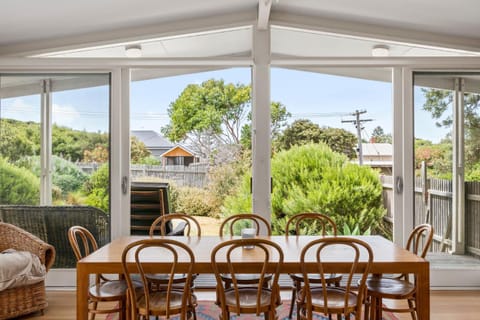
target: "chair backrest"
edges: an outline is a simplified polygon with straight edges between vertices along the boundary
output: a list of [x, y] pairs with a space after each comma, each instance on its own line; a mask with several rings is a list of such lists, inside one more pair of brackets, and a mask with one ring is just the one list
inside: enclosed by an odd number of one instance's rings
[[300, 213], [293, 216], [287, 221], [285, 229], [285, 235], [299, 235], [311, 233], [313, 230], [315, 235], [320, 235], [324, 236], [329, 234], [337, 236], [337, 227], [335, 223], [331, 218], [326, 215], [319, 213], [315, 213]]
[[422, 224], [415, 227], [410, 234], [406, 245], [406, 249], [424, 258], [426, 255], [431, 245], [433, 238], [434, 231], [432, 226], [428, 224]]
[[[90, 254], [98, 249], [98, 245], [96, 239], [90, 231], [84, 227], [80, 226], [71, 226], [68, 231], [68, 238], [69, 242], [77, 261]], [[98, 284], [102, 281], [109, 281], [101, 274], [96, 274], [95, 282]]]
[[[131, 307], [132, 319], [137, 319], [139, 314], [148, 319], [150, 315], [155, 316], [164, 316], [168, 319], [170, 315], [176, 314], [180, 314], [180, 319], [186, 319], [189, 311], [187, 307], [191, 294], [192, 272], [195, 261], [194, 255], [190, 248], [185, 244], [170, 238], [153, 238], [136, 241], [130, 244], [125, 248], [122, 254], [122, 266], [128, 287], [129, 300]], [[160, 287], [153, 291], [146, 276], [145, 263], [151, 262], [153, 257], [157, 255], [169, 255], [171, 258], [171, 264], [169, 267], [169, 271], [164, 273], [168, 276], [168, 284]], [[179, 290], [179, 284], [175, 282], [175, 274], [184, 274], [186, 278], [182, 290], [183, 291], [181, 304], [174, 304], [179, 307], [172, 307], [171, 303], [172, 293]], [[153, 293], [163, 291], [165, 304], [162, 308], [152, 308], [152, 303], [151, 298]], [[134, 283], [132, 279], [132, 274], [139, 274], [143, 285], [141, 291]], [[143, 308], [139, 308], [138, 303], [140, 297], [144, 297], [145, 304]], [[179, 265], [180, 262], [188, 264], [187, 271]]]
[[[173, 222], [173, 220], [180, 221], [180, 224], [183, 224], [182, 228], [183, 232], [182, 233], [187, 236], [193, 235], [193, 231], [196, 230], [196, 236], [201, 236], [201, 228], [199, 222], [193, 217], [189, 215], [182, 213], [172, 213], [160, 216], [154, 220], [151, 226], [149, 231], [149, 235], [152, 236], [155, 234], [155, 231], [159, 231], [162, 236], [167, 235], [167, 222]], [[174, 225], [174, 231], [176, 229]]]
[[[271, 227], [269, 223], [266, 219], [259, 215], [251, 213], [253, 214], [238, 214], [227, 217], [222, 223], [219, 229], [219, 235], [223, 236], [227, 234], [234, 235], [236, 234], [239, 235], [241, 231], [241, 228], [245, 227], [256, 228], [256, 235], [259, 235], [262, 224], [267, 231], [267, 235], [271, 235]], [[242, 223], [248, 223], [252, 225], [245, 225]], [[240, 226], [240, 228], [236, 228], [236, 226]]]
[[[239, 291], [240, 287], [248, 287], [252, 288], [257, 292], [256, 301], [256, 311], [257, 317], [260, 313], [260, 302], [263, 295], [268, 291], [271, 295], [270, 305], [274, 307], [278, 298], [279, 290], [278, 281], [282, 264], [284, 260], [284, 255], [280, 246], [270, 240], [258, 238], [249, 238], [247, 239], [238, 239], [228, 240], [219, 244], [212, 250], [211, 257], [212, 268], [214, 272], [217, 284], [217, 299], [220, 303], [222, 311], [222, 319], [228, 319], [226, 311], [225, 284], [221, 278], [228, 274], [231, 281], [231, 285], [235, 293], [236, 309], [237, 314], [240, 314], [241, 307]], [[258, 278], [257, 284], [250, 284], [240, 285], [237, 280], [237, 274], [245, 274], [245, 265], [234, 263], [243, 260], [250, 261], [249, 268]], [[272, 280], [269, 289], [264, 286], [266, 276], [272, 276]], [[223, 264], [223, 268], [220, 270], [219, 265]]]
[[[357, 293], [357, 299], [355, 305], [357, 314], [361, 314], [361, 309], [366, 280], [370, 270], [373, 260], [373, 252], [370, 246], [365, 242], [356, 238], [346, 237], [329, 237], [314, 240], [307, 244], [302, 250], [300, 257], [300, 263], [302, 266], [302, 271], [305, 281], [304, 290], [302, 290], [303, 298], [306, 302], [307, 318], [312, 320], [312, 302], [309, 277], [313, 274], [317, 274], [322, 281], [324, 313], [329, 314], [333, 313], [330, 308], [340, 308], [345, 315], [349, 314], [352, 307], [350, 298], [354, 288]], [[344, 274], [343, 278], [345, 283], [344, 290], [336, 292], [344, 294], [343, 305], [337, 305], [333, 306], [329, 305], [327, 292], [329, 287], [326, 281], [331, 272], [338, 272], [335, 270], [324, 271], [324, 264], [335, 252], [341, 252], [349, 256], [348, 260], [350, 264], [349, 273], [339, 272]], [[306, 269], [305, 261], [311, 261], [312, 257], [316, 257], [317, 265], [316, 271]], [[360, 275], [359, 281], [354, 283], [354, 275]]]
[[92, 233], [87, 229], [81, 226], [71, 226], [68, 231], [68, 238], [73, 251], [77, 261], [90, 254], [98, 249], [98, 245]]

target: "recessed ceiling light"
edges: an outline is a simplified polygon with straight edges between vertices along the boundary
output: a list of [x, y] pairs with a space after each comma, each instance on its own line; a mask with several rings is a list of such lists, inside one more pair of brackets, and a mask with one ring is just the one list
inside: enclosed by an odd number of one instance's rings
[[125, 53], [126, 57], [133, 58], [137, 58], [142, 56], [142, 50], [140, 45], [131, 45], [125, 47]]
[[371, 51], [372, 56], [377, 57], [384, 57], [389, 56], [389, 47], [385, 45], [377, 45], [372, 48], [372, 53]]

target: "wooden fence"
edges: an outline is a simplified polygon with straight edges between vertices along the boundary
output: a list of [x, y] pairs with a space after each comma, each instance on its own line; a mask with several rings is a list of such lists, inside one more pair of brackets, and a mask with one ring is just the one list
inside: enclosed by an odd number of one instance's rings
[[[452, 206], [452, 181], [441, 179], [427, 179], [425, 184], [420, 177], [415, 177], [415, 206], [414, 219], [415, 225], [423, 223], [429, 223], [434, 227], [435, 233], [432, 247], [432, 251], [437, 252], [447, 251], [451, 249], [451, 221], [453, 209]], [[480, 182], [465, 182], [465, 232], [466, 252], [471, 255], [480, 256]], [[391, 222], [393, 217], [391, 207], [393, 192], [392, 176], [381, 176], [381, 180], [383, 185], [383, 200], [387, 213], [386, 220]]]
[[147, 179], [145, 180], [156, 179], [160, 179], [167, 182], [173, 182], [178, 186], [186, 186], [202, 188], [207, 184], [207, 166], [202, 165], [184, 166], [179, 165], [173, 166], [162, 166], [140, 165], [131, 165], [130, 173], [131, 171], [132, 180]]
[[[148, 165], [132, 164], [130, 172], [132, 181], [154, 181], [173, 182], [178, 186], [186, 186], [202, 188], [206, 186], [207, 180], [208, 165], [202, 164], [193, 164], [188, 166], [178, 165], [165, 166], [157, 165]], [[77, 163], [76, 165], [83, 171], [88, 174], [95, 172], [98, 168], [98, 165], [94, 163]]]

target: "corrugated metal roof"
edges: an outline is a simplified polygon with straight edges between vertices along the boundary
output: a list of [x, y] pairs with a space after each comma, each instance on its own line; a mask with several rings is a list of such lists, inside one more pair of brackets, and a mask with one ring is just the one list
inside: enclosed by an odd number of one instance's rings
[[362, 146], [362, 152], [364, 157], [367, 156], [381, 155], [388, 156], [392, 156], [393, 152], [393, 149], [391, 144], [387, 143], [363, 143]]
[[174, 146], [174, 144], [160, 134], [155, 131], [151, 130], [132, 130], [130, 135], [134, 136], [142, 142], [144, 143], [147, 148], [158, 148], [162, 147], [165, 148], [170, 148]]

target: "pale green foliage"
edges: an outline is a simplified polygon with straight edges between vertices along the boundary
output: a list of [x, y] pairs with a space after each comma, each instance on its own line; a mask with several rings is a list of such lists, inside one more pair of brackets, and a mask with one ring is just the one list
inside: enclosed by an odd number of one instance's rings
[[14, 204], [35, 205], [39, 205], [40, 195], [39, 189], [40, 183], [39, 178], [29, 171], [15, 166], [7, 162], [4, 158], [0, 157], [0, 204]]
[[[86, 174], [81, 171], [74, 163], [57, 156], [52, 156], [52, 180], [54, 187], [58, 189], [60, 196], [64, 196], [71, 192], [77, 191], [81, 189], [84, 183], [88, 178]], [[29, 170], [39, 178], [41, 169], [40, 166], [40, 156], [32, 156], [30, 157], [24, 157], [15, 163], [19, 166]]]
[[[287, 218], [301, 212], [319, 212], [329, 215], [336, 223], [340, 232], [344, 230], [342, 226], [347, 225], [351, 231], [357, 224], [361, 233], [365, 233], [368, 229], [375, 231], [380, 225], [385, 212], [382, 202], [382, 187], [377, 174], [373, 169], [348, 162], [346, 156], [331, 151], [329, 147], [324, 144], [307, 144], [302, 146], [294, 146], [290, 150], [279, 152], [272, 160], [273, 191], [272, 196], [272, 221]], [[225, 205], [227, 212], [251, 212], [250, 181], [250, 175], [245, 175], [239, 192], [234, 196], [226, 198]], [[274, 232], [283, 233], [280, 223], [273, 223]]]
[[169, 194], [170, 204], [172, 212], [180, 212], [196, 216], [209, 216], [214, 217], [218, 215], [218, 206], [215, 206], [216, 203], [214, 198], [209, 191], [204, 189], [191, 187], [178, 187], [171, 184], [169, 190]]

